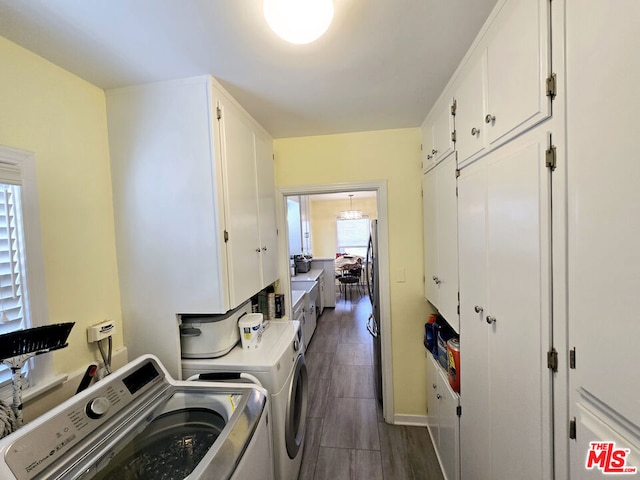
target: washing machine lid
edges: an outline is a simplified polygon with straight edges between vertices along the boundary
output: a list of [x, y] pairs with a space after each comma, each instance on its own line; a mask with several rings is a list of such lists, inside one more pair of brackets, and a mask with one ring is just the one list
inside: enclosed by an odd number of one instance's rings
[[14, 478], [19, 480], [44, 479], [128, 479], [183, 478], [198, 479], [215, 468], [217, 478], [230, 478], [265, 411], [267, 399], [263, 391], [247, 386], [222, 386], [210, 383], [173, 381], [155, 359], [149, 358], [113, 378], [109, 377], [84, 393], [71, 399], [47, 415], [29, 424], [0, 443], [3, 461], [0, 470], [1, 478]]

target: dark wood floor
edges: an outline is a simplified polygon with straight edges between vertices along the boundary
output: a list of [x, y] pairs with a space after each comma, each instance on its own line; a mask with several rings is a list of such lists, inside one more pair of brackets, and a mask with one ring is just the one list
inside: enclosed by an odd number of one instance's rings
[[368, 297], [355, 294], [351, 299], [337, 298], [336, 309], [326, 309], [319, 319], [316, 331], [307, 349], [306, 356], [310, 385], [306, 441], [299, 480], [341, 480], [345, 479], [390, 480], [443, 480], [442, 475], [426, 428], [388, 425], [384, 421], [381, 410], [375, 398], [372, 359], [372, 340], [366, 329], [366, 321], [372, 309]]

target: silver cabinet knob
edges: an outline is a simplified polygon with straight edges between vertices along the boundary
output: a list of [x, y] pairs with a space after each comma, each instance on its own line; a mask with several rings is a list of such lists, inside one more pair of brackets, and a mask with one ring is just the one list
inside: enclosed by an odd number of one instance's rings
[[263, 246], [262, 249], [263, 252], [266, 252], [268, 250], [267, 246]]
[[437, 388], [437, 385], [436, 384], [432, 384], [432, 388], [435, 389]]
[[483, 307], [478, 305], [477, 304], [474, 308], [475, 312], [478, 313], [482, 313], [483, 311]]
[[485, 123], [489, 124], [495, 122], [496, 117], [494, 115], [488, 114], [485, 117]]
[[497, 323], [496, 322], [496, 318], [491, 316], [487, 316], [486, 319], [486, 321], [489, 325]]
[[255, 249], [256, 253], [260, 253], [261, 251], [261, 249], [259, 248], [257, 248]]
[[474, 126], [471, 130], [471, 135], [474, 136], [478, 135], [480, 133], [480, 129], [479, 129], [475, 127]]
[[427, 159], [430, 160], [434, 157], [433, 156], [429, 154], [428, 156], [427, 154]]
[[439, 285], [441, 282], [437, 276], [433, 276], [433, 281], [437, 284], [435, 285]]
[[439, 401], [442, 397], [440, 394], [437, 394], [436, 397]]
[[432, 154], [435, 155], [437, 154], [438, 150], [436, 149], [432, 149]]

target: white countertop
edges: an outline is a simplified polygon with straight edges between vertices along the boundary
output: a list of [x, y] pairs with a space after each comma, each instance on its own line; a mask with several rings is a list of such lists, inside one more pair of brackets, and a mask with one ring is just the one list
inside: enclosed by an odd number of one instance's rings
[[309, 272], [303, 273], [299, 273], [291, 277], [291, 282], [302, 281], [317, 281], [320, 276], [325, 270], [313, 268], [308, 271]]
[[299, 303], [299, 302], [303, 301], [306, 291], [304, 290], [292, 290], [291, 294], [292, 296], [291, 305], [292, 303], [292, 307], [294, 310]]

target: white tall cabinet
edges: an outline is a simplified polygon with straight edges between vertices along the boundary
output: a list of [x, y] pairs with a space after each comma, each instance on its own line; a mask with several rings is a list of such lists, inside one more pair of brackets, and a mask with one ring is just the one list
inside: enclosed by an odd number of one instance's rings
[[131, 356], [155, 353], [177, 379], [180, 375], [180, 356], [177, 315], [223, 313], [241, 304], [277, 278], [275, 211], [271, 138], [228, 94], [211, 76], [194, 78], [111, 90], [106, 94], [111, 159], [118, 266], [127, 343]]
[[[612, 9], [610, 2], [602, 0], [567, 0], [567, 145], [569, 156], [567, 169], [568, 189], [568, 290], [569, 346], [575, 360], [569, 371], [570, 387], [569, 416], [575, 423], [575, 438], [570, 440], [572, 479], [604, 478], [601, 469], [585, 470], [589, 442], [615, 442], [617, 448], [631, 450], [625, 464], [640, 469], [640, 322], [640, 188], [640, 166], [638, 144], [640, 125], [638, 118], [640, 71], [640, 35], [640, 3], [633, 0], [621, 0]], [[635, 478], [639, 474], [610, 476]]]
[[455, 330], [459, 331], [459, 326], [457, 309], [458, 303], [458, 273], [457, 240], [456, 183], [456, 154], [452, 154], [423, 175], [423, 200], [425, 255], [425, 297], [438, 309], [440, 313]]
[[538, 129], [461, 170], [458, 187], [460, 283], [461, 304], [460, 327], [461, 375], [461, 464], [462, 478], [487, 479], [528, 478], [548, 478], [552, 475], [551, 404], [551, 373], [547, 366], [547, 353], [551, 336], [549, 230], [550, 221], [549, 174], [545, 166], [546, 134]]

